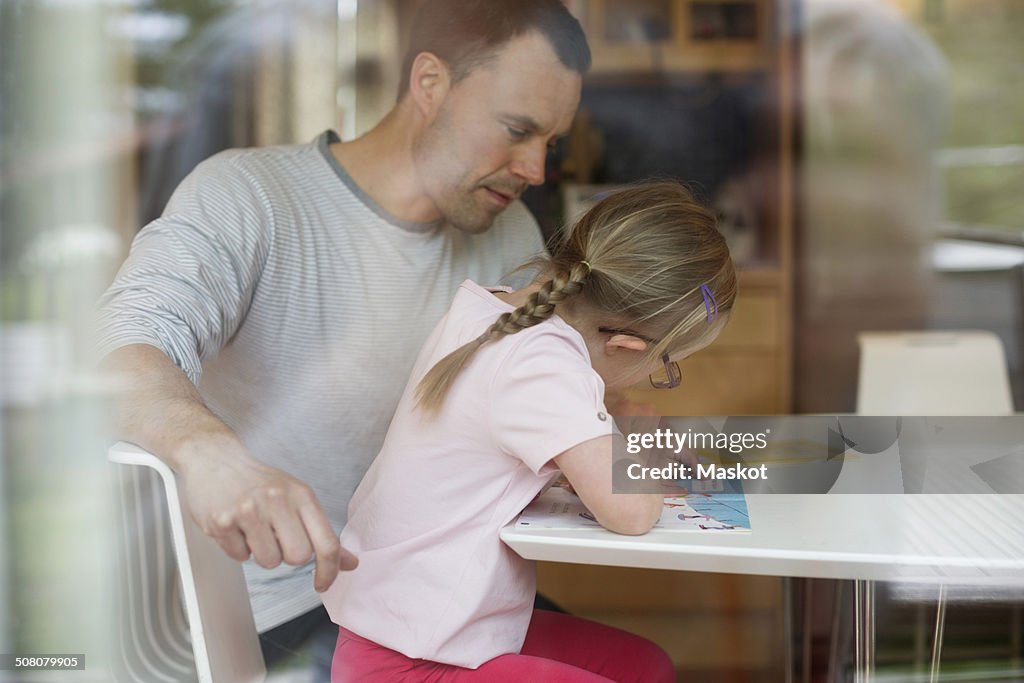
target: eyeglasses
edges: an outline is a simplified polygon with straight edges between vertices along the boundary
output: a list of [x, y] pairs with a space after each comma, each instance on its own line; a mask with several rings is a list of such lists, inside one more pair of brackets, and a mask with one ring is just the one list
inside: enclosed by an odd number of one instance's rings
[[[670, 389], [680, 386], [682, 378], [682, 373], [678, 363], [670, 360], [668, 353], [663, 353], [661, 358], [664, 368], [649, 375], [650, 384], [656, 389]], [[599, 327], [598, 331], [603, 333], [631, 335], [651, 344], [657, 344], [657, 341], [639, 333], [626, 329], [606, 327]]]

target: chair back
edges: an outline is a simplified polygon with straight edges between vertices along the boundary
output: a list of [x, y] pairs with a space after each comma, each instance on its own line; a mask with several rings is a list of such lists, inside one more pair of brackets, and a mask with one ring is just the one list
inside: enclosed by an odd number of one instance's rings
[[956, 332], [928, 331], [924, 332], [869, 332], [858, 335], [860, 358], [857, 403], [857, 413], [868, 415], [1004, 415], [1014, 412], [1006, 360], [1001, 342], [994, 333], [983, 331]]
[[174, 555], [177, 562], [198, 680], [202, 683], [252, 683], [264, 680], [266, 672], [241, 564], [227, 556], [218, 545], [198, 528], [185, 508], [175, 474], [167, 465], [153, 455], [132, 444], [121, 442], [110, 448], [109, 460], [124, 465], [150, 468], [158, 474], [164, 486]]

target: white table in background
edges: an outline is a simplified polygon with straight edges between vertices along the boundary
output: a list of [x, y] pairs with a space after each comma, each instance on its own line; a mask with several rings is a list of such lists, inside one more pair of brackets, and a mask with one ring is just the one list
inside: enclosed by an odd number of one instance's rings
[[[866, 681], [872, 676], [874, 653], [874, 581], [931, 582], [945, 587], [959, 585], [1024, 588], [1024, 495], [989, 494], [919, 495], [881, 494], [811, 495], [747, 494], [747, 502], [753, 531], [748, 534], [720, 534], [655, 530], [638, 537], [620, 536], [601, 529], [561, 530], [504, 528], [500, 538], [521, 556], [531, 560], [658, 569], [854, 580], [857, 680]], [[937, 670], [945, 600], [940, 598], [932, 669]]]

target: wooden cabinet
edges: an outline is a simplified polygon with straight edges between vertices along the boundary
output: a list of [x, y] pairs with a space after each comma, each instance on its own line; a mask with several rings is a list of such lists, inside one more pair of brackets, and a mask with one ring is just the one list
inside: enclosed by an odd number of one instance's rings
[[604, 74], [646, 71], [738, 70], [771, 69], [775, 55], [775, 37], [776, 4], [770, 0], [575, 0], [567, 3], [583, 24], [593, 53], [593, 74]]
[[675, 390], [655, 389], [642, 385], [630, 391], [630, 398], [637, 402], [653, 404], [660, 415], [741, 415], [787, 413], [791, 396], [790, 369], [790, 316], [787, 285], [781, 268], [740, 271], [739, 292], [730, 321], [717, 340], [709, 347], [682, 363], [683, 381]]
[[675, 177], [706, 192], [705, 198], [718, 211], [739, 272], [739, 293], [729, 325], [714, 344], [682, 364], [684, 381], [676, 390], [656, 390], [641, 385], [629, 393], [634, 400], [654, 404], [663, 415], [786, 414], [792, 404], [793, 180], [795, 49], [779, 28], [792, 13], [794, 0], [575, 0], [567, 3], [585, 27], [593, 54], [593, 68], [585, 80], [580, 112], [563, 169], [563, 195], [567, 215], [578, 203], [568, 199], [597, 187], [632, 182], [648, 177]]
[[538, 570], [538, 590], [561, 607], [578, 616], [626, 630], [648, 638], [663, 648], [673, 660], [683, 680], [780, 680], [784, 647], [782, 582], [775, 577], [748, 576], [550, 563], [540, 563]]

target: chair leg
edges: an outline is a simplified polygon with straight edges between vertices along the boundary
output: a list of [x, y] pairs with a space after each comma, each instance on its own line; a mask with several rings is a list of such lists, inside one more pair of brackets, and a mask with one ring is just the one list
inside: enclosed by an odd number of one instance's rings
[[804, 589], [803, 593], [804, 597], [802, 615], [803, 613], [802, 636], [802, 660], [801, 664], [802, 674], [801, 679], [802, 683], [811, 683], [812, 650], [812, 617], [813, 595], [813, 579], [800, 579]]
[[927, 630], [926, 609], [924, 603], [917, 603], [915, 607], [914, 648], [913, 672], [915, 680], [922, 676], [925, 668], [926, 654], [926, 640]]
[[1015, 602], [1011, 608], [1010, 627], [1011, 669], [1016, 672], [1020, 672], [1024, 666], [1022, 659], [1024, 656], [1024, 638], [1022, 638], [1022, 627], [1021, 618], [1023, 610], [1020, 602]]
[[832, 620], [830, 638], [830, 648], [827, 675], [827, 683], [836, 683], [839, 679], [839, 673], [841, 666], [840, 653], [846, 651], [846, 635], [845, 621], [843, 617], [846, 605], [846, 593], [847, 581], [836, 580], [832, 582], [834, 586]]
[[939, 589], [939, 594], [937, 604], [930, 676], [930, 683], [936, 683], [939, 679], [940, 668], [941, 662], [941, 652], [943, 643], [947, 597], [947, 588], [943, 583]]
[[785, 683], [795, 683], [794, 668], [794, 649], [793, 645], [794, 617], [794, 594], [793, 585], [794, 579], [790, 577], [782, 577], [783, 616], [784, 662], [784, 677]]
[[854, 580], [854, 587], [855, 653], [856, 662], [855, 681], [859, 683], [869, 683], [873, 679], [875, 650], [875, 586], [873, 580]]

